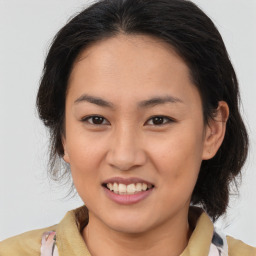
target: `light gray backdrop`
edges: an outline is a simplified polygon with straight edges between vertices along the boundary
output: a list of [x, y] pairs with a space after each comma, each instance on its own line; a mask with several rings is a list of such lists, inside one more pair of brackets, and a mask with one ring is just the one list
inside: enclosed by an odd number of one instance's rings
[[[67, 190], [60, 188], [47, 180], [46, 169], [48, 141], [47, 132], [38, 119], [35, 108], [35, 99], [44, 59], [52, 38], [57, 31], [67, 20], [72, 15], [88, 5], [91, 1], [73, 0], [0, 0], [0, 173], [0, 240], [30, 230], [48, 226], [59, 222], [66, 212], [83, 204], [79, 198], [68, 200], [63, 199]], [[256, 0], [194, 0], [213, 20], [222, 34], [236, 71], [240, 82], [243, 105], [243, 113], [251, 138], [251, 145], [249, 158], [244, 169], [244, 175], [239, 198], [232, 198], [228, 215], [217, 223], [225, 232], [250, 244], [256, 246], [256, 169], [256, 103], [255, 99], [256, 91], [256, 13]]]

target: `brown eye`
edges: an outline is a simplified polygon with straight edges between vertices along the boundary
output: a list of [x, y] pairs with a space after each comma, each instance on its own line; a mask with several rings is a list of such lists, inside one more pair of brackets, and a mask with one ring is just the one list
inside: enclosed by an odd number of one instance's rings
[[159, 125], [164, 123], [164, 118], [162, 117], [156, 117], [152, 118], [152, 123], [155, 125]]
[[175, 121], [170, 118], [165, 116], [153, 116], [155, 117], [151, 117], [147, 122], [147, 124], [152, 125], [158, 126], [173, 122]]
[[82, 119], [83, 122], [87, 122], [94, 125], [102, 125], [109, 124], [109, 123], [105, 118], [101, 116], [96, 116], [96, 115], [94, 116], [89, 116], [85, 118]]
[[102, 124], [104, 122], [104, 118], [97, 116], [93, 117], [92, 116], [92, 120], [93, 124]]

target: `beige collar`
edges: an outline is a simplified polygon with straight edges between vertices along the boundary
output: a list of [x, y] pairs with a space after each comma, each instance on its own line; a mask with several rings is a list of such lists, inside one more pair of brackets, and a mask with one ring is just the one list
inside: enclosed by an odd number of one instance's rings
[[[84, 206], [68, 212], [62, 220], [57, 227], [57, 245], [59, 252], [60, 256], [68, 256], [72, 255], [77, 256], [91, 256], [81, 234], [81, 231], [88, 222], [88, 216], [87, 209]], [[214, 229], [213, 224], [208, 215], [199, 208], [195, 207], [191, 207], [189, 213], [189, 222], [192, 227], [194, 226], [194, 229], [187, 246], [183, 252], [180, 256], [203, 256], [208, 255]]]

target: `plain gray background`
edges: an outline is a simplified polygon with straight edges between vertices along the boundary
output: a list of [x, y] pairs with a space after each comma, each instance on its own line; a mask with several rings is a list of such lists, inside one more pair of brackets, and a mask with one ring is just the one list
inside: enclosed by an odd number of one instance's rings
[[[93, 1], [71, 0], [0, 0], [0, 156], [1, 169], [0, 178], [0, 240], [33, 229], [41, 228], [58, 223], [67, 211], [83, 204], [78, 197], [71, 199], [63, 199], [67, 193], [67, 189], [58, 186], [48, 180], [46, 175], [48, 142], [47, 132], [38, 119], [35, 107], [35, 99], [44, 59], [51, 40], [55, 34], [66, 22], [72, 16]], [[251, 0], [194, 0], [213, 20], [222, 34], [240, 83], [243, 106], [242, 111], [250, 136], [251, 144], [249, 158], [243, 170], [244, 174], [239, 197], [232, 197], [228, 214], [217, 223], [225, 232], [250, 244], [256, 246], [256, 199], [256, 116], [256, 103], [255, 99], [256, 87], [255, 69], [256, 65], [256, 0]]]

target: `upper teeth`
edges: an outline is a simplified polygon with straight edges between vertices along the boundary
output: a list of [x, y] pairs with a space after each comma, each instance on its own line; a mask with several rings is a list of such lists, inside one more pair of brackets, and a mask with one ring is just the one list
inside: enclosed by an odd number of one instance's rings
[[152, 188], [152, 186], [151, 184], [141, 183], [135, 183], [127, 185], [120, 183], [107, 183], [107, 187], [112, 191], [117, 194], [133, 194], [137, 192], [145, 191], [149, 188]]

